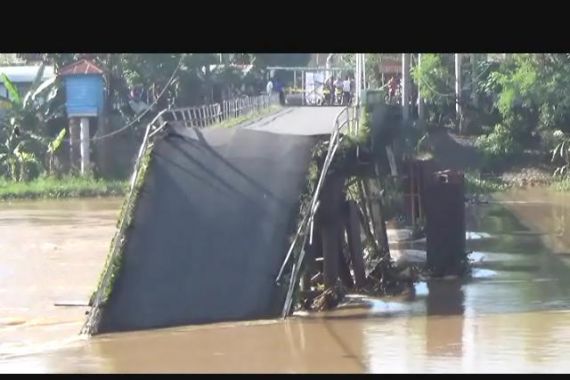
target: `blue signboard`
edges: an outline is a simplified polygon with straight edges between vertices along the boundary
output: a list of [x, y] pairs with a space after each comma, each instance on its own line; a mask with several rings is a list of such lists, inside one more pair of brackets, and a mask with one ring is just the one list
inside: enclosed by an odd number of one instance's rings
[[103, 106], [103, 93], [104, 95], [103, 79], [101, 75], [93, 74], [87, 75], [69, 75], [65, 77], [66, 97], [66, 106], [68, 117], [91, 117], [98, 116]]

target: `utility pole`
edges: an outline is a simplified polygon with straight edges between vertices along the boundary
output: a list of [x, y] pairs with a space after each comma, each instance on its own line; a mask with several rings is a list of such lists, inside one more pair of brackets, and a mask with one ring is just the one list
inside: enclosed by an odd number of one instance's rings
[[477, 71], [476, 73], [477, 65], [477, 56], [476, 54], [472, 54], [470, 55], [471, 67], [471, 93], [472, 97], [473, 105], [477, 109], [479, 105], [478, 98], [476, 91], [476, 87]]
[[355, 104], [358, 105], [360, 101], [361, 79], [361, 54], [355, 54]]
[[455, 53], [455, 85], [456, 115], [456, 119], [458, 122], [459, 129], [459, 133], [462, 133], [462, 111], [460, 102], [461, 100], [461, 91], [462, 87], [461, 76], [461, 59], [462, 57], [460, 53]]
[[[333, 72], [331, 71], [330, 70], [332, 59], [334, 55], [334, 53], [330, 53], [327, 57], [325, 67], [326, 68], [325, 75], [326, 79], [327, 79], [333, 76]], [[333, 94], [330, 96], [334, 96], [334, 94]]]
[[410, 90], [410, 54], [403, 53], [402, 56], [402, 75], [401, 92], [402, 114], [402, 118], [405, 124], [409, 119], [409, 104], [408, 102]]
[[367, 89], [366, 70], [366, 55], [364, 52], [362, 55], [362, 74], [363, 80], [362, 78], [363, 89], [365, 90]]
[[[424, 102], [423, 100], [420, 81], [419, 80], [417, 84], [418, 88], [418, 119], [420, 126], [423, 126], [425, 119], [425, 114], [424, 116], [425, 111]], [[418, 64], [416, 65], [420, 66], [421, 64], [422, 53], [418, 54]]]

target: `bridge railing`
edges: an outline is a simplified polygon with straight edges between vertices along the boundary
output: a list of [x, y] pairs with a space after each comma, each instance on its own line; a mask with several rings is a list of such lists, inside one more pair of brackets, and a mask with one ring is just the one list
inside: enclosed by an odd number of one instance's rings
[[313, 240], [314, 218], [319, 206], [319, 198], [322, 187], [335, 154], [341, 142], [345, 135], [342, 133], [346, 129], [349, 134], [358, 132], [359, 117], [358, 107], [349, 106], [342, 109], [337, 115], [334, 128], [329, 140], [327, 152], [319, 178], [311, 199], [310, 206], [300, 224], [276, 279], [276, 283], [279, 284], [285, 268], [299, 242], [301, 241], [301, 250], [299, 255], [293, 263], [287, 295], [281, 317], [286, 318], [291, 309], [294, 290], [298, 280], [299, 271], [301, 267], [305, 254], [305, 249], [307, 238], [309, 238], [309, 244], [312, 244]]
[[279, 103], [279, 98], [277, 94], [269, 95], [264, 95], [266, 94], [253, 97], [242, 97], [223, 101], [220, 103], [216, 103], [199, 106], [169, 109], [162, 113], [159, 122], [168, 121], [177, 121], [182, 123], [188, 127], [196, 127], [200, 128], [214, 125], [230, 119], [248, 115], [257, 112], [261, 111]]
[[264, 95], [266, 94], [253, 97], [243, 97], [224, 101], [221, 103], [217, 103], [199, 106], [169, 109], [165, 109], [159, 112], [155, 117], [147, 126], [143, 140], [139, 149], [131, 181], [131, 187], [133, 187], [138, 173], [143, 153], [152, 137], [162, 130], [165, 125], [169, 122], [179, 122], [188, 127], [202, 128], [214, 125], [230, 119], [249, 115], [253, 113], [261, 111], [279, 103], [279, 98], [277, 94], [269, 95]]

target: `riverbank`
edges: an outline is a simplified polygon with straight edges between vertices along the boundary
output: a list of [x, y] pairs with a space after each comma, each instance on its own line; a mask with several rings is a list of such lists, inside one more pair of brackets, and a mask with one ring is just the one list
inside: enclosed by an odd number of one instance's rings
[[487, 194], [502, 192], [510, 189], [533, 188], [549, 188], [554, 191], [563, 192], [570, 192], [570, 180], [553, 177], [554, 167], [546, 162], [537, 152], [528, 152], [518, 159], [501, 165], [492, 172], [483, 171], [484, 163], [484, 155], [475, 145], [476, 136], [461, 136], [445, 128], [439, 128], [429, 132], [427, 140], [430, 152], [440, 167], [448, 169], [460, 170], [465, 172], [466, 193], [470, 195]]
[[40, 178], [27, 182], [16, 182], [0, 180], [0, 201], [19, 199], [50, 199], [69, 198], [92, 197], [120, 196], [125, 194], [128, 188], [128, 181], [108, 180], [69, 176], [61, 178], [47, 177]]

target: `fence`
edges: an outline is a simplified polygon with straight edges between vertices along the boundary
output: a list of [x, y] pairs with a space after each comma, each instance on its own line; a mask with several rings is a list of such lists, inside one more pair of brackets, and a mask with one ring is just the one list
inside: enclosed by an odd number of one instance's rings
[[179, 108], [166, 110], [160, 113], [158, 120], [161, 123], [169, 121], [176, 121], [181, 122], [188, 127], [196, 127], [201, 128], [210, 126], [230, 119], [248, 115], [261, 111], [279, 103], [278, 95], [262, 95], [254, 97], [244, 97], [224, 101], [220, 103], [191, 107]]

